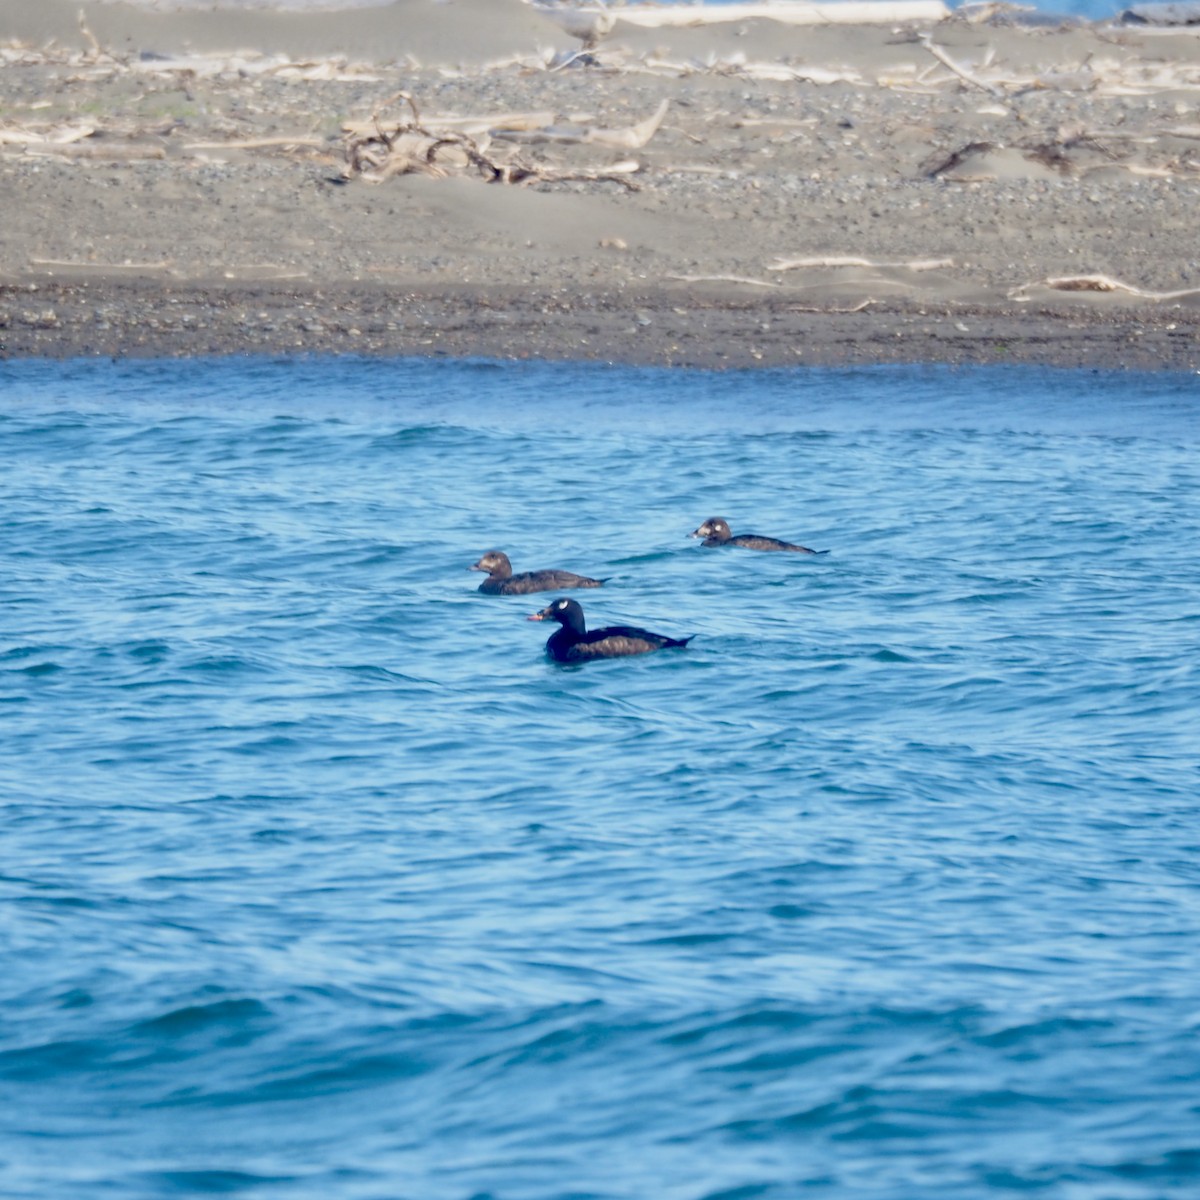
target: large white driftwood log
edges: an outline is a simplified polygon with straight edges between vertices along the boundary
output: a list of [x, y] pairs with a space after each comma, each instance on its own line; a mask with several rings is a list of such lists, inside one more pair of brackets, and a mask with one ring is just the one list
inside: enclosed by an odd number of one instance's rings
[[[939, 21], [949, 17], [949, 10], [942, 0], [844, 0], [824, 5], [788, 0], [772, 3], [733, 3], [717, 5], [677, 5], [673, 6], [627, 5], [611, 9], [598, 6], [581, 6], [570, 10], [571, 21], [594, 38], [605, 34], [606, 17], [616, 17], [616, 22], [651, 28], [696, 26], [754, 19], [767, 19], [790, 25], [850, 24]], [[533, 5], [540, 12], [562, 24], [564, 11], [552, 6]], [[576, 36], [587, 36], [573, 28], [567, 31]]]

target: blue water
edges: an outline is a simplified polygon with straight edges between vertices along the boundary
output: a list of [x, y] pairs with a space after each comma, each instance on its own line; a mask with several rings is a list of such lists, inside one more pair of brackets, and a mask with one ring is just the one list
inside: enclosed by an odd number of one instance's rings
[[[0, 802], [0, 1196], [11, 1198], [229, 1196], [301, 1200], [967, 1198], [1025, 1193], [1082, 1200], [1193, 1198], [1200, 1169], [1200, 377], [917, 368], [712, 374], [627, 369], [337, 360], [0, 365]], [[689, 650], [563, 669], [541, 656], [547, 627], [523, 620], [548, 597], [481, 597], [467, 566], [494, 545], [523, 569], [553, 565], [613, 579], [580, 597], [590, 618], [697, 636]], [[707, 516], [832, 550], [820, 559], [705, 549], [685, 535]]]

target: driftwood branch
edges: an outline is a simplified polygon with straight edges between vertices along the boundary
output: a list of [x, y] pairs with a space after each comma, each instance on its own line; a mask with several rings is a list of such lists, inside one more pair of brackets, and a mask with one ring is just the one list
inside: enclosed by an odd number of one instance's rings
[[832, 257], [779, 258], [767, 266], [767, 270], [784, 271], [800, 268], [819, 268], [860, 267], [876, 269], [902, 269], [919, 272], [953, 267], [953, 260], [948, 258], [934, 259], [921, 259], [897, 261], [880, 261], [852, 256], [834, 256]]
[[1043, 287], [1059, 291], [1105, 293], [1119, 292], [1155, 302], [1172, 301], [1200, 295], [1200, 289], [1183, 289], [1174, 291], [1158, 292], [1144, 289], [1102, 274], [1053, 277], [1029, 282], [1009, 291], [1008, 295], [1010, 299], [1021, 301], [1031, 298], [1026, 294], [1032, 288]]
[[669, 280], [690, 283], [728, 283], [767, 288], [777, 288], [781, 285], [775, 282], [728, 274], [673, 274], [665, 277]]
[[587, 131], [582, 139], [583, 143], [627, 149], [641, 149], [647, 144], [658, 130], [669, 107], [669, 100], [663, 99], [654, 114], [640, 122], [623, 129], [610, 129], [592, 128]]
[[857, 304], [849, 307], [815, 306], [789, 305], [788, 311], [805, 313], [824, 314], [852, 314], [864, 311], [868, 307], [876, 302], [873, 298], [869, 297], [864, 299]]
[[98, 262], [86, 260], [68, 260], [33, 257], [28, 260], [32, 266], [63, 269], [103, 271], [104, 273], [169, 271], [173, 266], [173, 260], [164, 260], [156, 262], [134, 262], [118, 263]]
[[918, 33], [917, 41], [944, 66], [965, 82], [998, 98], [1004, 98], [1005, 94], [1002, 89], [978, 78], [956, 62], [940, 47], [935, 44], [929, 32]]
[[86, 23], [84, 10], [80, 9], [78, 16], [78, 24], [80, 32], [88, 44], [87, 55], [93, 59], [97, 59], [104, 55], [103, 48]]
[[66, 145], [78, 142], [93, 135], [96, 131], [94, 125], [73, 125], [67, 124], [45, 129], [31, 129], [20, 126], [0, 129], [0, 145]]
[[51, 156], [78, 159], [125, 161], [166, 159], [166, 149], [161, 145], [138, 143], [119, 144], [107, 142], [86, 143], [86, 142], [64, 144], [46, 143], [30, 144], [25, 147], [25, 153], [32, 156]]
[[184, 144], [183, 150], [189, 152], [215, 150], [250, 150], [292, 146], [301, 147], [320, 147], [326, 144], [327, 139], [307, 136], [295, 136], [291, 137], [276, 136], [270, 137], [225, 141], [193, 142]]

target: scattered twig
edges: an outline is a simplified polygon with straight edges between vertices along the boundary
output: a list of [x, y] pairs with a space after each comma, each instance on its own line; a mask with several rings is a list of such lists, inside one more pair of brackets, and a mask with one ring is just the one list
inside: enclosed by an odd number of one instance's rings
[[80, 32], [88, 44], [88, 56], [93, 59], [98, 59], [104, 55], [103, 48], [86, 23], [84, 10], [80, 9], [78, 16], [78, 25]]
[[1005, 98], [1003, 90], [978, 78], [957, 63], [940, 47], [933, 42], [931, 32], [922, 32], [918, 34], [917, 41], [944, 66], [965, 82], [998, 98]]
[[995, 143], [984, 141], [978, 141], [969, 143], [952, 152], [936, 165], [926, 168], [926, 175], [932, 179], [952, 171], [957, 170], [965, 162], [974, 157], [985, 154], [998, 148]]

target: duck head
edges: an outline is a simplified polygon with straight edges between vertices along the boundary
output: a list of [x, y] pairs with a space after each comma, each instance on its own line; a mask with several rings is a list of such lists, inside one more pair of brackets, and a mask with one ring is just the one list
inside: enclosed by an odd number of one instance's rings
[[585, 632], [584, 614], [580, 605], [572, 599], [561, 598], [554, 601], [544, 609], [527, 617], [531, 621], [541, 621], [548, 620], [555, 621], [567, 628], [579, 633]]

